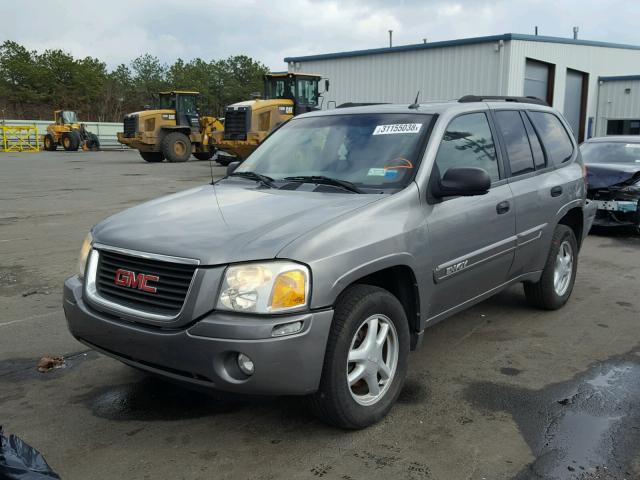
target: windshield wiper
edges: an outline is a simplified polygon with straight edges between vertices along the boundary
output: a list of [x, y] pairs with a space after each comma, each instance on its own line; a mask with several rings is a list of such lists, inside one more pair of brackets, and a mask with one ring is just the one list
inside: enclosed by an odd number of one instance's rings
[[255, 172], [249, 171], [243, 171], [239, 172], [234, 172], [227, 176], [231, 177], [235, 176], [257, 181], [261, 184], [270, 188], [275, 188], [275, 185], [273, 183], [274, 179], [268, 176], [260, 174]]
[[355, 193], [364, 193], [352, 183], [347, 181], [324, 176], [292, 176], [283, 178], [282, 180], [304, 183], [314, 183], [318, 184], [336, 186]]

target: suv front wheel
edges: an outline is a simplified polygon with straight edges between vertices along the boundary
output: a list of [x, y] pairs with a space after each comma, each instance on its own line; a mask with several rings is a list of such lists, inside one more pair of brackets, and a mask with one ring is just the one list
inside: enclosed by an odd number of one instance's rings
[[565, 225], [556, 225], [548, 257], [540, 280], [536, 283], [524, 282], [524, 289], [527, 300], [531, 305], [548, 310], [555, 310], [561, 308], [568, 300], [572, 292], [577, 271], [578, 251], [576, 238], [572, 229]]
[[338, 301], [328, 341], [321, 381], [319, 390], [312, 396], [312, 408], [320, 418], [338, 427], [349, 429], [364, 428], [382, 419], [393, 406], [403, 386], [406, 374], [410, 341], [408, 323], [403, 307], [394, 295], [383, 289], [368, 285], [355, 285], [347, 290]]

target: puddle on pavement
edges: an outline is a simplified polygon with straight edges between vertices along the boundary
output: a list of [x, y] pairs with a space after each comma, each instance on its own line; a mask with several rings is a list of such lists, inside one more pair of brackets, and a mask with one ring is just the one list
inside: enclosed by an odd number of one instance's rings
[[99, 387], [77, 397], [94, 415], [105, 419], [125, 421], [136, 420], [148, 421], [165, 420], [182, 420], [233, 412], [253, 402], [258, 402], [257, 398], [216, 392], [212, 393], [202, 392], [184, 387], [152, 376], [146, 376], [137, 382]]
[[511, 414], [535, 458], [534, 462], [522, 470], [515, 478], [520, 480], [539, 479], [577, 479], [606, 478], [625, 479], [639, 478], [640, 472], [633, 472], [632, 465], [640, 453], [640, 347], [625, 355], [595, 364], [586, 371], [565, 382], [549, 385], [539, 390], [530, 390], [508, 385], [480, 383], [471, 384], [465, 391], [465, 398], [475, 406], [492, 411], [503, 411]]

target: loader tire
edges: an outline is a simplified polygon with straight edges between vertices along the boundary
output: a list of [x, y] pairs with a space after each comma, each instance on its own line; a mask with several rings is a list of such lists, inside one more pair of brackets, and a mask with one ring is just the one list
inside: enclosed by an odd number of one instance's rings
[[92, 133], [88, 133], [87, 138], [86, 145], [88, 149], [92, 151], [96, 151], [100, 150], [100, 142], [98, 136]]
[[142, 158], [146, 161], [152, 163], [158, 163], [163, 161], [164, 157], [162, 153], [160, 152], [139, 152]]
[[169, 162], [186, 162], [192, 154], [192, 145], [190, 139], [185, 134], [178, 132], [172, 132], [165, 136], [162, 141], [162, 153]]
[[57, 145], [52, 135], [47, 133], [44, 137], [44, 150], [49, 151], [54, 151], [57, 149]]
[[204, 161], [212, 159], [215, 154], [215, 148], [213, 151], [199, 152], [194, 152], [193, 155], [197, 160]]
[[62, 145], [66, 151], [77, 151], [80, 145], [80, 137], [79, 133], [75, 131], [71, 131], [63, 134], [62, 137]]

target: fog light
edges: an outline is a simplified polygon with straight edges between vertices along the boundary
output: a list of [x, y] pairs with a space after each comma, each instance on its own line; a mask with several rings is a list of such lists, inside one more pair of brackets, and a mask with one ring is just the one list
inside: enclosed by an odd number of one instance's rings
[[275, 326], [272, 331], [272, 336], [279, 336], [290, 335], [299, 332], [302, 328], [302, 321], [297, 321], [291, 323], [283, 324]]
[[242, 353], [238, 353], [237, 360], [238, 366], [243, 373], [247, 375], [252, 375], [254, 372], [254, 364], [252, 360], [246, 355]]

